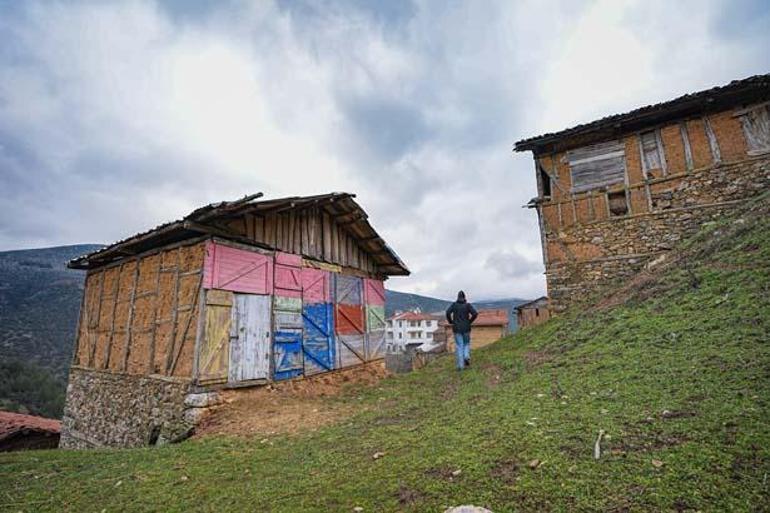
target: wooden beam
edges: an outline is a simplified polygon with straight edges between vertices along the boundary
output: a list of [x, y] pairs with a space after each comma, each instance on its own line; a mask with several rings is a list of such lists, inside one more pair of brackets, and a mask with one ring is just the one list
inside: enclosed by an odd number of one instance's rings
[[[182, 337], [181, 342], [175, 356], [170, 369], [167, 375], [173, 375], [175, 369], [177, 364], [183, 348], [185, 344], [190, 325], [193, 317], [193, 313], [192, 309], [189, 315], [187, 321]], [[203, 275], [201, 273], [201, 278], [198, 283], [195, 293], [193, 296], [195, 299], [199, 298], [201, 288], [202, 288]]]
[[155, 297], [151, 330], [148, 367], [148, 374], [154, 374], [154, 368], [155, 346], [156, 340], [158, 311], [160, 308], [159, 300], [160, 296], [161, 276], [161, 271], [163, 256], [163, 252], [157, 256], [158, 264], [155, 288]]
[[703, 115], [703, 121], [711, 150], [714, 163], [721, 163], [721, 154], [717, 139], [715, 134], [712, 128], [707, 115]]
[[126, 330], [126, 340], [124, 350], [122, 357], [122, 361], [120, 370], [126, 371], [131, 341], [132, 339], [132, 325], [134, 312], [136, 291], [137, 290], [139, 275], [139, 270], [141, 262], [141, 257], [137, 257], [135, 260], [136, 264], [131, 295], [128, 320]]
[[[95, 366], [93, 360], [95, 355], [96, 347], [99, 341], [98, 333], [99, 322], [100, 324], [102, 302], [104, 294], [104, 284], [106, 272], [102, 270], [99, 291], [99, 297], [97, 305], [96, 323], [94, 327], [94, 339], [89, 353], [88, 366], [94, 368]], [[91, 328], [89, 325], [89, 332]]]
[[119, 286], [123, 271], [124, 264], [121, 264], [117, 272], [118, 273], [113, 293], [113, 302], [111, 316], [110, 332], [105, 353], [105, 360], [103, 368], [108, 368], [111, 354], [112, 346], [115, 330], [115, 319], [116, 309], [118, 302], [118, 294], [120, 289]]
[[166, 360], [163, 373], [168, 374], [168, 370], [172, 363], [172, 356], [174, 353], [176, 342], [177, 324], [179, 309], [179, 294], [181, 258], [181, 249], [179, 249], [177, 253], [177, 265], [174, 286], [172, 316], [172, 329], [170, 337], [170, 343], [167, 349]]

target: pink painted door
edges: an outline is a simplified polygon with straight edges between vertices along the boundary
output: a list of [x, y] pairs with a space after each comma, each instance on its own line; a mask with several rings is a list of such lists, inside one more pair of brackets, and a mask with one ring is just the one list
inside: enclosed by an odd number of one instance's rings
[[302, 256], [279, 252], [275, 254], [275, 267], [274, 294], [278, 296], [294, 298], [302, 298]]
[[302, 297], [305, 304], [327, 303], [331, 302], [331, 276], [329, 272], [324, 270], [309, 268], [303, 268], [301, 273], [302, 283]]
[[208, 242], [206, 248], [206, 256], [204, 264], [204, 275], [203, 284], [205, 288], [227, 290], [235, 292], [258, 294], [271, 294], [273, 290], [273, 261], [272, 257], [253, 251], [236, 248], [213, 242]]
[[368, 279], [364, 279], [364, 301], [366, 305], [385, 306], [385, 294], [384, 283], [380, 280]]

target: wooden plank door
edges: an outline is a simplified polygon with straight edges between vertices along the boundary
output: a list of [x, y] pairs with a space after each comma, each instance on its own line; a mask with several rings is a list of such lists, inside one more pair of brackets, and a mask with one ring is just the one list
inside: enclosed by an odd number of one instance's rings
[[274, 313], [273, 317], [274, 329], [273, 354], [273, 379], [278, 380], [284, 380], [299, 376], [304, 372], [302, 349], [303, 329], [302, 306], [301, 298], [274, 296]]
[[305, 376], [333, 370], [336, 363], [335, 358], [336, 351], [334, 338], [333, 317], [333, 306], [329, 303], [311, 303], [303, 305], [303, 317], [304, 325], [303, 348], [304, 370]]
[[228, 291], [211, 290], [206, 292], [205, 319], [205, 327], [199, 350], [197, 375], [199, 384], [209, 384], [226, 382], [228, 378], [228, 370], [233, 298], [233, 293]]
[[273, 290], [273, 258], [259, 252], [240, 249], [217, 243], [209, 242], [206, 246], [206, 257], [204, 261], [204, 271], [203, 286], [208, 289], [229, 290], [235, 292], [258, 294], [271, 294]]
[[277, 252], [275, 255], [274, 274], [274, 294], [278, 296], [292, 298], [300, 298], [302, 294], [302, 256], [286, 253]]
[[246, 294], [235, 294], [232, 315], [230, 338], [230, 349], [229, 382], [234, 383], [251, 380], [268, 379], [269, 373], [271, 332], [270, 327], [270, 296]]
[[385, 306], [370, 305], [366, 305], [366, 312], [367, 330], [366, 337], [367, 341], [366, 348], [366, 356], [367, 360], [381, 359], [385, 357], [386, 347], [386, 331], [385, 310]]
[[335, 276], [335, 314], [334, 319], [337, 345], [336, 352], [338, 367], [347, 367], [366, 362], [365, 334], [366, 331], [362, 300], [363, 293], [362, 288], [362, 279], [354, 276], [339, 274]]

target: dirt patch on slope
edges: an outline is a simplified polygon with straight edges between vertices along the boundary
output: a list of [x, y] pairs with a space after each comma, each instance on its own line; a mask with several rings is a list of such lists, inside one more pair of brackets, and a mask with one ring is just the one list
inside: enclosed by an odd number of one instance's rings
[[362, 406], [343, 399], [355, 394], [357, 389], [375, 384], [388, 375], [381, 361], [350, 369], [322, 374], [309, 378], [243, 389], [225, 390], [221, 392], [226, 402], [217, 408], [197, 427], [195, 436], [205, 436], [215, 434], [223, 434], [239, 436], [265, 436], [279, 434], [290, 434], [317, 429], [322, 426], [339, 422], [362, 410]]

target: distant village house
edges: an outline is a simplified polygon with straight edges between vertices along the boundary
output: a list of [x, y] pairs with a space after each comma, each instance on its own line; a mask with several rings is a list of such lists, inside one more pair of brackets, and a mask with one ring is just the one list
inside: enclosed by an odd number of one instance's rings
[[585, 298], [608, 282], [626, 279], [671, 250], [679, 241], [693, 234], [706, 222], [717, 219], [751, 197], [767, 190], [770, 180], [770, 75], [760, 75], [595, 121], [557, 132], [519, 141], [515, 145], [515, 151], [532, 151], [534, 155], [538, 194], [528, 205], [538, 213], [550, 306], [557, 313], [563, 311], [578, 298]]
[[387, 340], [396, 347], [403, 347], [405, 343], [424, 342], [431, 342], [435, 333], [439, 326], [439, 321], [441, 317], [437, 315], [427, 314], [417, 311], [400, 312], [387, 319]]
[[[508, 335], [509, 331], [509, 319], [507, 310], [503, 309], [479, 309], [477, 320], [472, 324], [471, 341], [471, 349], [475, 349], [486, 346]], [[440, 323], [440, 328], [444, 333], [447, 344], [447, 350], [453, 353], [455, 345], [452, 327], [444, 318]]]
[[537, 299], [519, 305], [514, 308], [516, 315], [518, 329], [522, 329], [540, 324], [546, 321], [550, 318], [550, 311], [548, 307], [548, 298], [544, 296]]
[[62, 426], [61, 446], [67, 448], [146, 445], [176, 440], [186, 436], [217, 398], [214, 390], [264, 384], [355, 366], [384, 358], [386, 342], [384, 280], [393, 275], [409, 275], [407, 267], [368, 223], [368, 216], [349, 193], [335, 193], [316, 196], [260, 200], [261, 194], [199, 208], [184, 218], [141, 233], [70, 262], [68, 267], [88, 270]]

